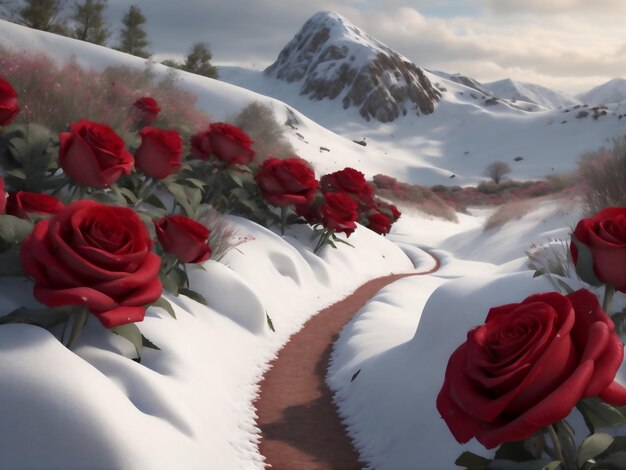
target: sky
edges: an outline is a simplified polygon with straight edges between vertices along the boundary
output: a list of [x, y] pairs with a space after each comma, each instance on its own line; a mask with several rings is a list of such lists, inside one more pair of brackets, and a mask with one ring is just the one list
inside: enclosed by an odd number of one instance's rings
[[[616, 77], [626, 77], [626, 0], [322, 0], [314, 1], [280, 0], [134, 0], [132, 4], [139, 6], [147, 19], [145, 27], [151, 42], [150, 49], [157, 60], [183, 57], [195, 41], [209, 43], [216, 65], [237, 65], [250, 68], [263, 69], [274, 61], [282, 48], [298, 31], [307, 19], [317, 11], [328, 10], [337, 12], [371, 35], [424, 68], [464, 74], [483, 82], [507, 78], [539, 84], [571, 94], [582, 92]], [[124, 0], [108, 0], [107, 16], [112, 29], [118, 30], [124, 13], [132, 3]]]

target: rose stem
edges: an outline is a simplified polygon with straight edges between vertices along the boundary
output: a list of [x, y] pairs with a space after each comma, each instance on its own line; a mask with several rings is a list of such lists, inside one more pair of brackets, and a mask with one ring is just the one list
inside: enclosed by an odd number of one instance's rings
[[313, 253], [316, 254], [321, 249], [328, 239], [331, 233], [329, 229], [324, 229], [324, 230], [320, 235], [320, 237], [316, 246]]
[[553, 448], [556, 458], [562, 462], [567, 469], [567, 464], [563, 455], [560, 442], [553, 425], [547, 426], [553, 445]]
[[282, 206], [281, 209], [281, 235], [284, 235], [286, 224], [288, 211], [288, 207], [286, 206]]
[[609, 316], [610, 314], [609, 310], [613, 299], [613, 297], [615, 292], [615, 288], [611, 285], [606, 284], [608, 285], [605, 285], [605, 292], [603, 302], [603, 309]]

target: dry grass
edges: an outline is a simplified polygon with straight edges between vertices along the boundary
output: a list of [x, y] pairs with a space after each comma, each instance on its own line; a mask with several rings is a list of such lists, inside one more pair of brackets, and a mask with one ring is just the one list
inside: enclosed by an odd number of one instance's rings
[[484, 230], [488, 230], [502, 226], [511, 221], [520, 219], [530, 212], [537, 205], [537, 200], [529, 199], [514, 201], [499, 206], [486, 220], [484, 226]]

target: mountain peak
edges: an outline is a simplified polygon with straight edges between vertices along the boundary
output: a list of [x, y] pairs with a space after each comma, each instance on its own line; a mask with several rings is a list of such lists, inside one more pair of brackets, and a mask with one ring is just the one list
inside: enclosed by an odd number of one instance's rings
[[315, 100], [341, 100], [343, 108], [358, 107], [361, 115], [368, 120], [372, 118], [382, 122], [388, 122], [408, 113], [409, 108], [417, 114], [428, 114], [434, 111], [434, 104], [440, 97], [440, 93], [432, 85], [421, 69], [382, 43], [370, 36], [337, 13], [325, 11], [314, 14], [280, 53], [275, 63], [265, 70], [265, 74], [283, 81], [301, 83], [300, 94]]

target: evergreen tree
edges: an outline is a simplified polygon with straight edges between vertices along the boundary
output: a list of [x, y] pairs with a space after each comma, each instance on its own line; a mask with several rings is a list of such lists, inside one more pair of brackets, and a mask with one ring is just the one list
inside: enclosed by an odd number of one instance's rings
[[25, 26], [35, 29], [63, 34], [67, 31], [60, 15], [66, 0], [25, 0], [24, 5], [18, 8], [15, 12], [17, 22]]
[[218, 78], [217, 68], [210, 63], [212, 56], [210, 49], [206, 43], [199, 42], [199, 43], [194, 44], [186, 58], [184, 63], [181, 68], [186, 71], [200, 75], [206, 76], [212, 78]]
[[104, 44], [111, 34], [103, 18], [103, 12], [106, 7], [107, 0], [85, 0], [81, 3], [75, 2], [72, 18], [75, 23], [73, 31], [73, 37], [85, 41], [100, 45]]
[[120, 33], [120, 42], [117, 49], [124, 52], [137, 56], [145, 58], [150, 57], [150, 53], [145, 50], [149, 43], [147, 39], [147, 35], [142, 26], [147, 21], [138, 6], [133, 5], [123, 17], [122, 22], [124, 26]]

